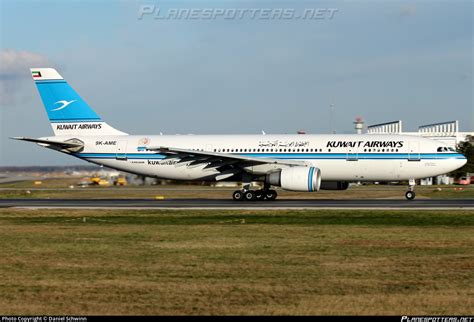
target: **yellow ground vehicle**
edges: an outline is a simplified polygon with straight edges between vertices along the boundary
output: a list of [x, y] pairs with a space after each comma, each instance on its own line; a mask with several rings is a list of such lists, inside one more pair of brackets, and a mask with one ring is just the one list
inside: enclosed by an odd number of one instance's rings
[[90, 177], [91, 185], [93, 185], [108, 186], [110, 182], [102, 178], [98, 177], [92, 177], [91, 179]]
[[125, 177], [124, 176], [120, 176], [114, 180], [114, 185], [117, 186], [125, 186], [127, 185], [127, 181]]

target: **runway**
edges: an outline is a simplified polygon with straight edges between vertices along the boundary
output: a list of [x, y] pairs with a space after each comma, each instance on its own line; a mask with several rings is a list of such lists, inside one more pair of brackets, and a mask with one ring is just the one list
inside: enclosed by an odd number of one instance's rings
[[243, 201], [239, 202], [227, 199], [166, 199], [162, 200], [146, 199], [0, 199], [0, 208], [20, 207], [23, 208], [55, 208], [110, 209], [326, 209], [330, 208], [335, 209], [443, 209], [474, 209], [474, 199], [454, 200], [445, 200], [423, 199], [409, 201], [407, 200], [391, 200], [383, 199], [361, 200], [340, 200], [318, 199], [308, 200], [280, 199], [273, 201], [257, 201], [249, 202]]

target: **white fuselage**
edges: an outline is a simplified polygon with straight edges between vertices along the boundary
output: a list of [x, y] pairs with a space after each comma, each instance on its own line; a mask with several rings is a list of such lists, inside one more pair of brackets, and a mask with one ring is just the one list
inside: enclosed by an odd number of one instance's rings
[[[183, 180], [215, 180], [219, 172], [214, 168], [206, 168], [206, 164], [193, 164], [174, 158], [168, 158], [156, 152], [146, 150], [147, 147], [160, 146], [273, 159], [298, 160], [320, 169], [322, 181], [397, 181], [435, 176], [455, 170], [467, 162], [463, 155], [446, 149], [444, 144], [436, 141], [418, 137], [395, 135], [343, 135], [173, 135], [145, 136], [130, 135], [100, 136], [93, 135], [66, 137], [61, 139], [75, 138], [84, 142], [84, 147], [82, 151], [70, 154], [85, 160], [123, 171], [166, 179]], [[288, 166], [279, 164], [265, 164], [242, 167], [248, 172], [255, 175], [262, 175]]]

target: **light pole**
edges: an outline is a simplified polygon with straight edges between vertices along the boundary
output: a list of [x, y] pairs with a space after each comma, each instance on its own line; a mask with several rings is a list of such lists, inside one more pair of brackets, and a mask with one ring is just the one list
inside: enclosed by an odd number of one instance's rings
[[334, 134], [335, 134], [334, 125], [334, 110], [335, 106], [334, 104], [330, 104], [330, 119], [331, 133]]

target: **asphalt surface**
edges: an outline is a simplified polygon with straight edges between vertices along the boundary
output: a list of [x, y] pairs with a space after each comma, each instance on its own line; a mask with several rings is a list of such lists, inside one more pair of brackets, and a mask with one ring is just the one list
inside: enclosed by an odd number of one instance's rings
[[407, 200], [388, 200], [384, 199], [364, 200], [359, 199], [357, 200], [310, 200], [278, 199], [274, 201], [235, 201], [228, 199], [166, 199], [162, 200], [144, 199], [0, 199], [0, 208], [14, 207], [41, 208], [99, 208], [140, 209], [183, 208], [222, 209], [257, 208], [262, 209], [315, 208], [372, 209], [459, 209], [474, 209], [474, 199], [462, 200], [444, 200], [422, 199], [409, 201]]

